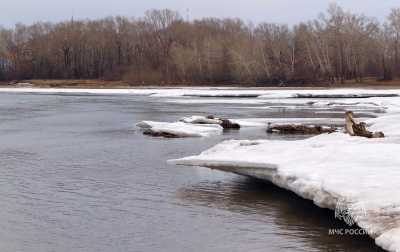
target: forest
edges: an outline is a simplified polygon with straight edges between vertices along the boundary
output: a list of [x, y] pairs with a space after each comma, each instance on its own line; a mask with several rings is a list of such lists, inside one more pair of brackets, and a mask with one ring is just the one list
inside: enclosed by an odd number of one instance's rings
[[31, 25], [17, 24], [12, 28], [0, 27], [0, 81], [40, 79], [81, 79], [122, 80], [133, 85], [163, 85], [186, 84], [190, 85], [227, 84], [272, 84], [276, 85], [317, 83], [336, 84], [343, 84], [347, 82], [363, 83], [366, 79], [373, 79], [377, 81], [397, 79], [400, 75], [400, 9], [393, 9], [385, 21], [346, 11], [336, 4], [331, 4], [327, 11], [314, 19], [294, 25], [279, 24], [266, 22], [255, 24], [238, 19], [205, 18], [194, 20], [185, 19], [177, 12], [170, 10], [151, 10], [146, 12], [143, 17], [130, 18], [117, 16], [96, 20], [70, 20], [58, 23], [40, 22]]

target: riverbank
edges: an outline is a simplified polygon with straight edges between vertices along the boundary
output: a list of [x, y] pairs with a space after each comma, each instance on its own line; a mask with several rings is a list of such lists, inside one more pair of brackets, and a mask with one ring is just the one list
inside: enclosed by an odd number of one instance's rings
[[211, 84], [207, 83], [176, 83], [172, 84], [154, 83], [144, 85], [143, 83], [132, 83], [122, 80], [114, 81], [94, 79], [74, 79], [70, 80], [66, 79], [58, 80], [40, 80], [42, 79], [11, 81], [0, 81], [0, 87], [26, 87], [49, 88], [153, 88], [151, 87], [158, 88], [162, 87], [164, 88], [194, 87], [212, 87], [259, 88], [306, 88], [310, 89], [315, 88], [400, 88], [400, 80], [382, 81], [378, 81], [373, 78], [366, 78], [363, 83], [357, 83], [353, 81], [348, 81], [343, 84], [339, 83], [335, 84], [323, 83], [288, 84], [279, 85], [277, 84], [260, 83], [256, 84], [252, 83], [245, 84], [231, 83], [215, 83]]

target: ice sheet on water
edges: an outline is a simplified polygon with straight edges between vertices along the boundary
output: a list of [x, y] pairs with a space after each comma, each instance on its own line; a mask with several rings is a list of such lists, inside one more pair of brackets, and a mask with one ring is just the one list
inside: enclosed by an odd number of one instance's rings
[[396, 89], [384, 89], [386, 90], [378, 89], [350, 89], [345, 88], [341, 89], [334, 89], [300, 90], [276, 90], [264, 95], [258, 97], [263, 98], [269, 99], [274, 98], [290, 98], [307, 99], [316, 98], [314, 99], [323, 98], [335, 98], [339, 99], [352, 98], [362, 98], [385, 97], [392, 97], [399, 96], [400, 90]]
[[350, 199], [351, 204], [363, 203], [369, 215], [365, 216], [352, 216], [357, 219], [359, 225], [375, 237], [379, 237], [384, 234], [388, 228], [400, 228], [400, 215], [393, 215], [394, 212], [400, 213], [400, 196], [398, 196], [400, 176], [400, 145], [396, 143], [387, 143], [383, 140], [355, 139], [340, 133], [336, 133], [299, 141], [230, 141], [224, 142], [198, 156], [190, 157], [172, 161], [177, 164], [200, 166], [213, 168], [268, 180], [282, 187], [290, 190], [307, 199], [312, 200], [319, 206], [333, 209], [340, 198]]
[[[208, 167], [270, 181], [279, 186], [292, 191], [304, 198], [312, 200], [321, 207], [334, 209], [340, 199], [346, 199], [346, 205], [350, 214], [360, 227], [366, 230], [379, 246], [388, 250], [396, 252], [400, 251], [400, 188], [400, 129], [398, 125], [400, 121], [400, 98], [390, 98], [373, 98], [374, 102], [383, 106], [387, 106], [388, 113], [380, 117], [368, 120], [372, 130], [384, 131], [387, 137], [383, 139], [369, 139], [358, 137], [351, 137], [342, 133], [326, 134], [304, 140], [292, 141], [277, 141], [259, 140], [255, 141], [241, 140], [226, 141], [198, 155], [170, 161], [173, 164]], [[360, 205], [364, 211], [358, 211]]]
[[340, 118], [245, 118], [243, 119], [231, 119], [232, 122], [237, 123], [243, 127], [267, 127], [268, 123], [275, 124], [294, 124], [317, 125], [336, 125], [340, 126], [344, 125], [344, 119]]
[[[241, 128], [248, 128], [252, 127], [257, 128], [267, 128], [269, 123], [274, 124], [294, 124], [317, 125], [335, 125], [340, 126], [344, 125], [344, 119], [340, 118], [242, 118], [238, 119], [228, 119], [233, 123], [239, 124]], [[204, 116], [194, 115], [195, 116], [185, 117], [179, 120], [180, 123], [175, 122], [171, 123], [165, 122], [153, 122], [145, 121], [137, 124], [138, 127], [143, 128], [147, 128], [154, 127], [152, 128], [168, 127], [168, 129], [173, 129], [178, 130], [184, 128], [193, 128], [194, 126], [198, 126], [211, 127], [216, 124], [218, 127], [221, 122], [218, 118], [216, 119], [210, 119]]]
[[77, 88], [45, 88], [23, 87], [21, 88], [0, 88], [0, 92], [36, 93], [61, 94], [65, 93], [74, 94], [90, 94], [113, 95], [120, 94], [137, 95], [141, 95], [157, 97], [202, 97], [237, 98], [241, 97], [246, 98], [276, 99], [281, 98], [340, 98], [362, 98], [380, 96], [388, 96], [399, 95], [400, 91], [395, 89], [378, 90], [376, 89], [332, 89], [310, 90], [286, 90], [271, 89], [249, 88], [245, 89], [241, 88], [224, 88], [206, 87], [202, 88], [198, 87], [188, 88], [190, 87], [176, 88], [145, 88], [123, 89], [99, 89]]
[[399, 240], [400, 234], [400, 228], [395, 228], [385, 233], [376, 239], [376, 241], [377, 245], [389, 251], [398, 252], [400, 251], [400, 238]]
[[187, 123], [196, 124], [215, 124], [219, 125], [223, 122], [220, 119], [216, 118], [210, 118], [203, 116], [199, 116], [193, 115], [195, 116], [185, 117], [180, 119], [179, 121]]
[[221, 98], [216, 97], [212, 98], [196, 98], [182, 97], [178, 97], [173, 99], [169, 98], [164, 101], [168, 103], [181, 104], [244, 104], [253, 105], [264, 104], [268, 102], [268, 101], [262, 99], [252, 98], [243, 98], [239, 99], [235, 98]]
[[156, 132], [163, 133], [171, 134], [180, 137], [209, 137], [213, 135], [221, 134], [223, 130], [221, 126], [213, 124], [204, 124], [200, 125], [181, 122], [175, 122], [171, 123], [163, 122], [144, 121], [136, 124], [136, 126], [143, 129], [151, 129]]

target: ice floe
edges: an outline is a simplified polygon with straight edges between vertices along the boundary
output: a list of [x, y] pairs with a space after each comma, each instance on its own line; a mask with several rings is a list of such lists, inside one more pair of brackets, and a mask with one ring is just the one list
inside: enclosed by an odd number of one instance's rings
[[179, 121], [187, 123], [198, 124], [216, 124], [218, 125], [222, 124], [222, 120], [218, 118], [210, 118], [203, 116], [191, 116], [189, 117], [185, 117], [180, 119]]
[[376, 239], [376, 242], [378, 246], [380, 246], [386, 250], [396, 252], [400, 251], [400, 239], [399, 241], [400, 233], [400, 228], [396, 228], [386, 232]]
[[264, 104], [268, 102], [268, 100], [266, 100], [255, 98], [250, 98], [252, 99], [246, 98], [237, 99], [227, 98], [221, 98], [215, 97], [217, 98], [203, 98], [183, 97], [179, 97], [177, 98], [172, 99], [170, 98], [165, 100], [164, 102], [178, 104], [242, 104], [255, 105]]
[[[292, 124], [315, 125], [329, 125], [344, 126], [344, 118], [246, 118], [244, 119], [231, 119], [231, 121], [237, 123], [243, 127], [267, 127], [268, 123], [275, 124]], [[362, 118], [358, 120], [366, 120]]]
[[143, 121], [136, 124], [138, 128], [145, 130], [151, 129], [151, 132], [146, 133], [154, 133], [153, 135], [157, 136], [163, 134], [178, 137], [209, 137], [214, 135], [223, 133], [224, 125], [223, 121], [228, 121], [232, 124], [238, 124], [240, 128], [263, 128], [267, 129], [268, 124], [292, 124], [310, 125], [343, 126], [344, 120], [340, 118], [255, 118], [233, 119], [225, 120], [217, 118], [211, 119], [204, 116], [195, 115], [195, 116], [181, 118], [178, 122], [165, 122]]
[[363, 203], [366, 208], [367, 216], [352, 214], [358, 225], [366, 230], [374, 238], [380, 237], [394, 228], [400, 228], [400, 195], [398, 194], [400, 177], [400, 145], [396, 143], [386, 143], [381, 140], [367, 140], [360, 138], [355, 138], [339, 133], [328, 135], [323, 135], [306, 140], [298, 141], [230, 141], [224, 142], [198, 156], [171, 161], [176, 164], [202, 166], [227, 171], [270, 181], [281, 187], [288, 189], [307, 199], [313, 200], [318, 206], [334, 209], [339, 199], [344, 198], [349, 200], [348, 208], [351, 209], [353, 204]]
[[171, 123], [163, 122], [144, 121], [135, 125], [138, 127], [145, 130], [150, 130], [154, 133], [165, 134], [177, 137], [209, 137], [213, 135], [221, 134], [223, 130], [221, 126], [214, 124], [204, 124], [200, 125], [181, 122], [175, 122]]
[[[359, 137], [354, 137], [341, 133], [325, 134], [304, 140], [290, 141], [262, 140], [253, 141], [243, 140], [232, 140], [223, 142], [199, 155], [169, 161], [173, 164], [193, 166], [202, 166], [266, 180], [291, 191], [306, 199], [312, 200], [316, 205], [325, 208], [335, 209], [338, 203], [345, 198], [345, 206], [353, 219], [362, 228], [375, 240], [376, 244], [389, 251], [400, 252], [400, 126], [400, 98], [386, 98], [372, 98], [376, 104], [387, 107], [388, 113], [376, 118], [366, 120], [372, 130], [383, 131], [387, 137], [383, 139], [367, 139]], [[253, 122], [260, 122], [255, 119]]]
[[362, 98], [385, 97], [396, 97], [400, 95], [400, 90], [396, 89], [347, 89], [329, 89], [307, 90], [276, 90], [267, 94], [259, 96], [259, 98], [265, 98], [269, 99], [274, 98], [299, 98], [303, 99], [318, 98], [318, 99], [325, 98], [336, 98], [340, 99], [347, 98]]
[[143, 121], [136, 124], [137, 127], [143, 130], [144, 134], [149, 135], [155, 136], [174, 137], [207, 137], [218, 134], [222, 133], [224, 129], [240, 129], [241, 125], [228, 119], [222, 119], [211, 116], [210, 117], [200, 116], [191, 116], [182, 118], [177, 122], [165, 122]]

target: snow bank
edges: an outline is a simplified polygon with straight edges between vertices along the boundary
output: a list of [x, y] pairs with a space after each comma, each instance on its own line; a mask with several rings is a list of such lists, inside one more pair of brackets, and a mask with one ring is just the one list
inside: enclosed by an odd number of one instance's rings
[[311, 200], [320, 207], [334, 209], [338, 202], [345, 200], [345, 206], [356, 223], [375, 239], [377, 244], [388, 251], [400, 252], [400, 177], [400, 129], [398, 125], [400, 121], [400, 98], [386, 98], [373, 98], [376, 103], [388, 107], [388, 113], [378, 118], [370, 119], [366, 122], [372, 125], [370, 129], [375, 131], [384, 131], [388, 138], [381, 139], [369, 139], [358, 137], [351, 137], [342, 133], [325, 134], [304, 140], [288, 141], [258, 140], [259, 141], [237, 140], [226, 141], [196, 156], [168, 161], [173, 164], [193, 166], [202, 166], [270, 181], [276, 185], [294, 192], [303, 198]]
[[175, 135], [178, 137], [209, 137], [213, 135], [221, 134], [223, 130], [221, 126], [213, 124], [205, 124], [199, 125], [180, 122], [169, 123], [163, 122], [144, 121], [135, 125], [142, 129], [151, 129], [156, 132], [170, 134]]

